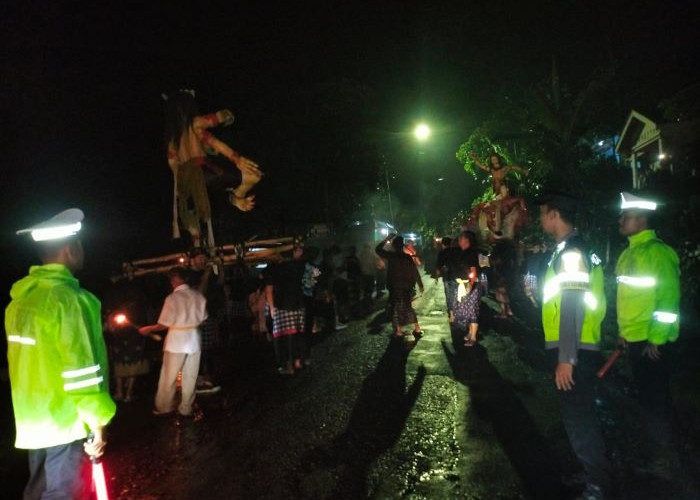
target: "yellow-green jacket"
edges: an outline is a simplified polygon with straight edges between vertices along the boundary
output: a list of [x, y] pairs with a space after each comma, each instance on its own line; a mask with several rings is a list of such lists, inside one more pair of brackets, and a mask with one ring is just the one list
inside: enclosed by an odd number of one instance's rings
[[91, 293], [81, 288], [69, 270], [60, 263], [31, 267], [29, 275], [14, 284], [10, 293], [12, 300], [5, 312], [5, 327], [8, 343], [8, 360], [17, 435], [15, 444], [16, 448], [35, 449], [65, 444], [87, 437], [90, 430], [106, 425], [115, 414], [116, 406], [109, 394], [107, 353], [103, 339], [99, 300]]
[[554, 348], [560, 340], [560, 327], [562, 307], [562, 293], [569, 291], [581, 292], [580, 296], [583, 303], [583, 318], [579, 340], [580, 349], [597, 350], [601, 334], [601, 324], [606, 312], [606, 300], [604, 292], [604, 278], [600, 259], [594, 254], [589, 252], [575, 235], [559, 244], [553, 253], [544, 278], [542, 316], [543, 326], [547, 348]]
[[678, 256], [674, 250], [657, 238], [654, 230], [645, 230], [629, 237], [629, 246], [619, 257], [616, 267], [617, 285], [617, 316], [620, 336], [630, 342], [648, 341], [658, 345], [677, 341], [679, 330], [680, 274]]

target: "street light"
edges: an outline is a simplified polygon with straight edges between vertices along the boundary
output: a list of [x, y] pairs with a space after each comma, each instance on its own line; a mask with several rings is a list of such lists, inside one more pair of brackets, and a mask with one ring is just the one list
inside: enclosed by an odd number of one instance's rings
[[431, 134], [431, 130], [429, 126], [424, 123], [420, 123], [422, 124], [418, 124], [414, 130], [414, 134], [417, 139], [422, 142], [428, 139]]
[[[384, 165], [384, 170], [389, 212], [391, 223], [394, 224], [394, 218], [391, 193], [390, 180], [387, 164], [385, 160]], [[413, 132], [416, 139], [420, 142], [426, 141], [431, 135], [431, 129], [426, 123], [419, 123], [415, 128]]]

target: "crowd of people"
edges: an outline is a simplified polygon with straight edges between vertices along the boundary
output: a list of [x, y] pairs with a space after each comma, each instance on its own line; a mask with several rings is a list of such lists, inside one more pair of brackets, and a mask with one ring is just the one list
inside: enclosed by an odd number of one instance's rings
[[[182, 270], [187, 287], [203, 295], [206, 300], [206, 315], [196, 329], [201, 352], [195, 394], [218, 392], [221, 388], [219, 381], [224, 362], [222, 356], [224, 349], [244, 336], [269, 342], [275, 355], [277, 372], [282, 375], [292, 375], [311, 364], [311, 348], [314, 334], [345, 329], [349, 320], [365, 316], [370, 311], [375, 300], [387, 291], [387, 259], [380, 257], [369, 243], [362, 245], [359, 256], [353, 244], [343, 248], [334, 244], [322, 249], [297, 242], [289, 253], [260, 266], [247, 265], [243, 262], [224, 268], [214, 263], [201, 248], [194, 248], [189, 255], [189, 265]], [[149, 365], [160, 360], [148, 338], [170, 329], [174, 320], [163, 317], [153, 306], [160, 303], [163, 293], [159, 290], [145, 297], [146, 281], [123, 280], [115, 284], [106, 295], [104, 306], [104, 326], [115, 382], [113, 395], [115, 400], [127, 403], [134, 399], [135, 379], [149, 372]], [[417, 276], [418, 254], [413, 244], [407, 243], [404, 253]], [[178, 352], [165, 335], [164, 353]], [[164, 411], [156, 406], [155, 414], [169, 413], [173, 410]], [[176, 326], [180, 338], [184, 335], [181, 324]], [[180, 375], [176, 382], [182, 386], [183, 379]], [[186, 318], [185, 323], [192, 324], [193, 318]], [[145, 326], [147, 318], [155, 323]]]
[[[133, 400], [135, 379], [150, 369], [143, 353], [145, 339], [165, 340], [153, 412], [159, 416], [176, 413], [185, 418], [194, 416], [196, 393], [219, 391], [217, 351], [231, 327], [240, 327], [273, 343], [278, 374], [289, 377], [311, 365], [312, 336], [320, 330], [342, 330], [352, 317], [362, 317], [372, 310], [372, 302], [386, 289], [393, 336], [401, 339], [408, 324], [415, 340], [423, 335], [412, 301], [424, 289], [419, 267], [423, 262], [416, 247], [397, 235], [390, 235], [375, 246], [364, 244], [358, 256], [355, 247], [319, 249], [296, 242], [290, 255], [258, 271], [241, 264], [227, 275], [208, 260], [206, 253], [196, 248], [190, 255], [190, 268], [174, 267], [167, 274], [172, 292], [166, 297], [155, 322], [145, 326], [150, 313], [144, 309], [144, 297], [136, 291], [120, 295], [119, 309], [108, 309], [103, 317], [99, 301], [72, 276], [84, 266], [79, 234], [83, 213], [73, 208], [27, 230], [37, 242], [43, 265], [31, 267], [29, 275], [13, 286], [6, 316], [9, 367], [17, 429], [17, 447], [29, 449], [30, 475], [26, 498], [40, 498], [44, 492], [64, 492], [67, 498], [85, 498], [84, 454], [99, 458], [105, 447], [103, 430], [117, 411], [113, 400], [126, 402]], [[594, 393], [596, 370], [600, 365], [601, 324], [606, 312], [602, 262], [574, 228], [578, 200], [564, 193], [547, 193], [538, 200], [540, 225], [556, 244], [550, 254], [539, 242], [532, 244], [519, 273], [509, 283], [519, 283], [530, 303], [541, 311], [543, 333], [563, 421], [569, 441], [584, 470], [586, 487], [580, 499], [612, 498], [612, 474], [596, 413]], [[619, 348], [628, 350], [640, 398], [660, 447], [671, 450], [678, 441], [669, 399], [668, 370], [669, 351], [679, 335], [679, 264], [677, 254], [657, 237], [653, 229], [655, 203], [623, 192], [619, 230], [630, 242], [616, 263]], [[443, 278], [450, 328], [462, 333], [465, 348], [472, 348], [479, 340], [480, 304], [491, 280], [505, 321], [510, 317], [509, 302], [501, 297], [510, 291], [495, 278], [496, 269], [483, 269], [475, 234], [464, 230], [456, 239], [442, 238], [435, 262], [428, 265], [432, 278]], [[112, 355], [110, 366], [103, 331], [107, 331]], [[116, 376], [113, 388], [109, 384], [110, 370]]]
[[[414, 338], [420, 338], [423, 334], [412, 306], [417, 293], [423, 290], [421, 269], [434, 278], [443, 280], [450, 325], [463, 330], [465, 346], [471, 346], [477, 343], [479, 308], [482, 295], [489, 293], [488, 282], [496, 283], [491, 291], [496, 299], [508, 294], [497, 269], [481, 266], [487, 260], [480, 250], [474, 232], [464, 231], [456, 238], [441, 238], [438, 252], [423, 251], [412, 241], [393, 234], [377, 244], [363, 243], [359, 255], [354, 245], [343, 247], [333, 244], [322, 250], [315, 246], [297, 244], [281, 262], [273, 262], [261, 269], [243, 263], [214, 272], [216, 266], [202, 249], [196, 248], [189, 254], [189, 265], [185, 270], [185, 284], [205, 296], [207, 316], [198, 327], [201, 355], [195, 391], [199, 394], [219, 392], [220, 388], [218, 371], [222, 368], [221, 351], [241, 336], [267, 340], [274, 351], [279, 375], [292, 375], [311, 364], [311, 347], [315, 334], [345, 329], [349, 320], [365, 317], [382, 294], [388, 293], [387, 309], [394, 337], [403, 337], [402, 327], [411, 324]], [[168, 326], [159, 319], [160, 326], [142, 326], [158, 317], [158, 312], [143, 292], [143, 283], [123, 281], [116, 284], [105, 299], [105, 330], [115, 382], [113, 399], [129, 403], [134, 397], [135, 378], [149, 372], [148, 337]], [[510, 280], [512, 286], [520, 286], [534, 302], [543, 276], [542, 257], [546, 255], [535, 245], [527, 253], [519, 268], [520, 279]], [[118, 323], [114, 319], [117, 314], [128, 316], [129, 321]]]

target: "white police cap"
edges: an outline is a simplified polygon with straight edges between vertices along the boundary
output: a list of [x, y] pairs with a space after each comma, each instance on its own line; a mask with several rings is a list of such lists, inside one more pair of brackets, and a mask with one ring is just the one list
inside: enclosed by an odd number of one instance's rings
[[33, 240], [38, 242], [45, 241], [50, 241], [62, 239], [75, 235], [81, 230], [82, 225], [81, 223], [84, 218], [83, 212], [75, 207], [61, 212], [47, 220], [28, 228], [18, 230], [15, 234], [21, 234], [30, 233]]
[[631, 210], [636, 210], [655, 211], [657, 206], [656, 202], [632, 194], [628, 192], [620, 192], [621, 200], [620, 211]]

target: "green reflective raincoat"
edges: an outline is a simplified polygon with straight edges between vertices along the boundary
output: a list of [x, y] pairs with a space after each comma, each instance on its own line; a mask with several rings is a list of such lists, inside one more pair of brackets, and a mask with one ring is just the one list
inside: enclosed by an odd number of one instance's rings
[[115, 413], [116, 407], [109, 394], [107, 355], [102, 330], [99, 300], [91, 293], [81, 288], [69, 270], [60, 263], [31, 267], [29, 275], [14, 284], [10, 293], [12, 301], [6, 309], [5, 326], [8, 343], [8, 360], [17, 435], [15, 444], [16, 448], [35, 449], [65, 444], [87, 437], [90, 430], [106, 425]]
[[654, 230], [645, 230], [628, 237], [629, 247], [623, 251], [617, 262], [616, 271], [618, 285], [617, 298], [617, 316], [620, 336], [630, 342], [648, 341], [658, 345], [677, 341], [679, 330], [680, 274], [678, 256], [674, 250], [657, 238]]

